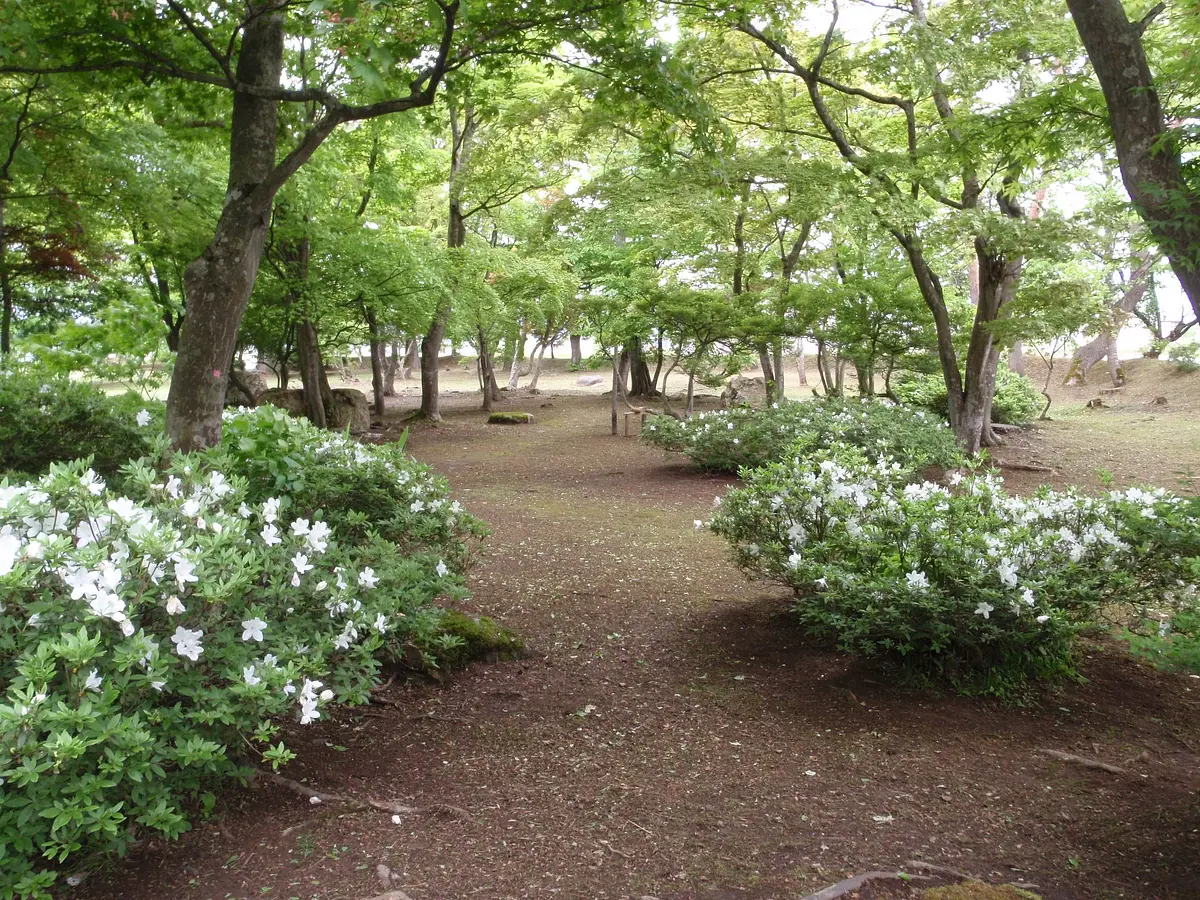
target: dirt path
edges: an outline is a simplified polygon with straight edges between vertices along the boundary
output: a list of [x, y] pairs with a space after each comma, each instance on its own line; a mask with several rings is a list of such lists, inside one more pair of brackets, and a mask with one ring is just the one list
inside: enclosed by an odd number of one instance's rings
[[[446, 684], [393, 687], [387, 696], [400, 704], [342, 713], [335, 721], [298, 732], [291, 776], [339, 793], [395, 798], [426, 810], [394, 824], [384, 812], [339, 813], [274, 787], [229, 796], [221, 825], [203, 824], [176, 847], [152, 846], [67, 895], [95, 898], [366, 898], [382, 891], [375, 867], [386, 864], [411, 900], [462, 898], [795, 898], [860, 870], [897, 868], [916, 857], [994, 880], [1035, 882], [1046, 898], [1179, 898], [1200, 896], [1200, 754], [1200, 680], [1161, 675], [1099, 648], [1085, 667], [1089, 680], [1024, 711], [895, 686], [885, 672], [806, 643], [790, 624], [784, 594], [746, 581], [728, 562], [720, 540], [692, 528], [730, 481], [699, 476], [630, 440], [608, 437], [606, 409], [594, 398], [529, 399], [539, 421], [532, 427], [488, 428], [475, 411], [455, 412], [446, 428], [416, 430], [408, 447], [449, 476], [459, 498], [494, 530], [472, 579], [470, 611], [486, 613], [528, 637], [534, 652], [527, 661], [475, 666]], [[1037, 752], [1046, 747], [1125, 766], [1124, 776], [1080, 768]]]

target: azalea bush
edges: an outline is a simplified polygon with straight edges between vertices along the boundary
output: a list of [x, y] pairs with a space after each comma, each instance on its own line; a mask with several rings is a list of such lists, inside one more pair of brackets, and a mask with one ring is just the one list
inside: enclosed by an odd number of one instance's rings
[[162, 419], [159, 405], [145, 403], [136, 396], [111, 397], [93, 386], [33, 366], [0, 370], [0, 474], [42, 474], [52, 463], [92, 456], [94, 470], [107, 475], [114, 473], [128, 460], [147, 453], [152, 432], [138, 424]]
[[[406, 550], [436, 545], [447, 562], [457, 567], [464, 565], [472, 543], [462, 540], [462, 535], [481, 536], [486, 532], [479, 520], [462, 515], [460, 504], [447, 498], [448, 482], [429, 467], [418, 464], [404, 454], [404, 440], [375, 446], [361, 444], [345, 433], [322, 430], [271, 405], [255, 409], [225, 413], [223, 443], [208, 452], [212, 464], [224, 471], [246, 477], [250, 500], [259, 501], [281, 494], [293, 515], [311, 517], [319, 512], [342, 542], [360, 541], [376, 535]], [[452, 515], [437, 515], [444, 505]]]
[[[1032, 497], [1008, 496], [995, 474], [952, 474], [949, 487], [914, 479], [902, 464], [885, 458], [870, 459], [854, 448], [842, 448], [830, 454], [791, 454], [787, 460], [745, 473], [745, 487], [729, 492], [709, 525], [732, 544], [736, 562], [751, 575], [779, 581], [795, 591], [795, 611], [803, 628], [853, 654], [892, 659], [923, 675], [942, 675], [964, 691], [1011, 696], [1030, 680], [1073, 674], [1076, 635], [1117, 613], [1137, 622], [1151, 616], [1186, 616], [1193, 610], [1179, 584], [1194, 576], [1180, 550], [1181, 534], [1192, 544], [1200, 537], [1200, 508], [1162, 492], [1127, 491], [1102, 498], [1044, 491]], [[1144, 530], [1145, 523], [1167, 520], [1173, 524], [1156, 538]]]
[[[1014, 372], [1002, 363], [997, 370], [996, 388], [992, 406], [992, 421], [996, 423], [1019, 425], [1033, 421], [1045, 405], [1045, 398], [1032, 380], [1025, 376]], [[949, 415], [948, 391], [943, 376], [938, 372], [899, 379], [893, 386], [893, 392], [902, 403], [927, 410], [944, 419]]]
[[[328, 705], [365, 702], [384, 655], [417, 652], [432, 657], [458, 643], [440, 630], [435, 600], [463, 595], [459, 562], [479, 524], [446, 496], [445, 484], [425, 467], [387, 451], [363, 448], [363, 460], [342, 467], [343, 480], [388, 470], [397, 484], [392, 498], [407, 509], [414, 534], [400, 546], [367, 526], [353, 541], [343, 540], [338, 526], [283, 493], [262, 498], [263, 489], [215, 465], [233, 459], [217, 451], [175, 456], [164, 470], [139, 461], [125, 467], [119, 492], [83, 462], [56, 464], [42, 478], [23, 484], [0, 483], [0, 795], [0, 896], [40, 896], [55, 881], [56, 870], [155, 834], [173, 837], [185, 830], [201, 796], [222, 779], [242, 776], [253, 767], [282, 765], [292, 756], [281, 736], [285, 724], [305, 725], [322, 718]], [[354, 452], [335, 442], [325, 453]]]
[[642, 441], [665, 450], [681, 452], [706, 471], [735, 472], [744, 467], [757, 467], [780, 459], [788, 449], [806, 454], [846, 445], [857, 447], [873, 458], [887, 456], [901, 458], [908, 469], [931, 467], [956, 468], [965, 462], [954, 436], [942, 421], [924, 411], [877, 401], [843, 401], [835, 398], [791, 403], [760, 409], [739, 406], [732, 409], [704, 412], [683, 422], [664, 416], [650, 418], [642, 432]]

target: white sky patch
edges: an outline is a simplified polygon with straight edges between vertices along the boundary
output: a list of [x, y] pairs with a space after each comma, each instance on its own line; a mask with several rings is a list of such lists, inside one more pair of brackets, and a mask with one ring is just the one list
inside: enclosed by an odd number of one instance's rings
[[[888, 18], [888, 14], [883, 10], [865, 3], [855, 2], [839, 6], [838, 29], [850, 43], [860, 43], [868, 41], [873, 37], [877, 26]], [[827, 32], [832, 14], [832, 7], [822, 4], [808, 6], [798, 21], [800, 26], [813, 36], [822, 36]]]
[[668, 44], [674, 44], [680, 39], [680, 31], [678, 18], [672, 11], [660, 18], [654, 20], [653, 24], [658, 34], [658, 40], [663, 43]]

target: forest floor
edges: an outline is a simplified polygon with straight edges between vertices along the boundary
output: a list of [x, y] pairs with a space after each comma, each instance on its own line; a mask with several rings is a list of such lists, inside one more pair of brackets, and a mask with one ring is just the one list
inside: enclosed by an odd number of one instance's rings
[[[379, 865], [391, 871], [388, 886], [416, 900], [474, 898], [795, 899], [859, 871], [904, 869], [918, 859], [995, 882], [1034, 882], [1044, 898], [1195, 898], [1200, 888], [1200, 679], [1155, 671], [1106, 643], [1088, 648], [1083, 682], [1063, 685], [1022, 709], [899, 684], [887, 670], [814, 645], [792, 625], [785, 591], [746, 579], [730, 564], [721, 539], [692, 527], [734, 479], [707, 477], [631, 439], [609, 436], [608, 400], [584, 395], [564, 373], [540, 395], [517, 394], [504, 405], [536, 414], [532, 426], [487, 426], [471, 394], [446, 395], [446, 425], [414, 427], [407, 448], [448, 476], [457, 497], [493, 528], [469, 580], [474, 597], [461, 608], [493, 618], [527, 638], [530, 654], [521, 661], [476, 665], [444, 682], [395, 683], [371, 708], [347, 709], [293, 734], [290, 776], [324, 791], [401, 801], [421, 810], [394, 822], [389, 813], [310, 803], [274, 785], [224, 794], [217, 815], [174, 844], [152, 843], [62, 896], [89, 900], [237, 898], [356, 900], [382, 893]], [[1079, 397], [1056, 397], [1060, 417], [1016, 437], [996, 454], [1000, 462], [1051, 469], [1005, 473], [1022, 491], [1042, 482], [1095, 486], [1105, 468], [1117, 483], [1177, 484], [1176, 471], [1200, 471], [1197, 380], [1150, 407], [1132, 390], [1109, 408], [1083, 411]], [[1060, 751], [1122, 767], [1119, 774], [1060, 761], [1043, 751]], [[1145, 381], [1170, 374], [1151, 365]]]

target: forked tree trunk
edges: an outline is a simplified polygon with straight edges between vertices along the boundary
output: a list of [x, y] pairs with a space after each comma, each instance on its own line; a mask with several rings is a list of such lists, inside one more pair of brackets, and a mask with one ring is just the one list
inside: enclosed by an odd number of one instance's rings
[[1126, 290], [1118, 301], [1113, 305], [1107, 327], [1091, 341], [1077, 349], [1070, 360], [1064, 384], [1081, 384], [1086, 382], [1089, 371], [1099, 362], [1107, 357], [1109, 378], [1114, 386], [1121, 384], [1117, 346], [1117, 338], [1124, 323], [1146, 294], [1152, 279], [1152, 269], [1157, 260], [1157, 255], [1147, 253], [1142, 255], [1140, 264], [1131, 274]]
[[479, 352], [479, 369], [482, 383], [483, 401], [482, 407], [484, 411], [491, 411], [495, 402], [502, 399], [496, 379], [487, 338], [482, 327], [477, 327], [477, 337]]
[[631, 339], [627, 345], [626, 351], [631, 380], [629, 396], [634, 397], [652, 397], [657, 393], [653, 387], [647, 362], [643, 351], [640, 336]]
[[[276, 163], [278, 103], [241, 91], [234, 93], [230, 135], [230, 166], [226, 199], [212, 239], [199, 258], [186, 267], [184, 282], [189, 311], [185, 319], [167, 403], [166, 432], [174, 448], [188, 451], [212, 445], [220, 440], [221, 416], [228, 379], [227, 369], [237, 343], [237, 333], [261, 263], [273, 202], [273, 192], [262, 187]], [[247, 85], [278, 89], [282, 75], [284, 38], [283, 13], [272, 7], [249, 19], [243, 30], [236, 72], [237, 81]]]
[[421, 342], [419, 338], [412, 338], [408, 343], [405, 350], [404, 361], [401, 368], [404, 380], [411, 379], [413, 372], [419, 368], [421, 359]]
[[759, 343], [756, 347], [764, 381], [765, 399], [769, 407], [775, 395], [775, 388], [777, 380], [769, 347], [766, 343]]

